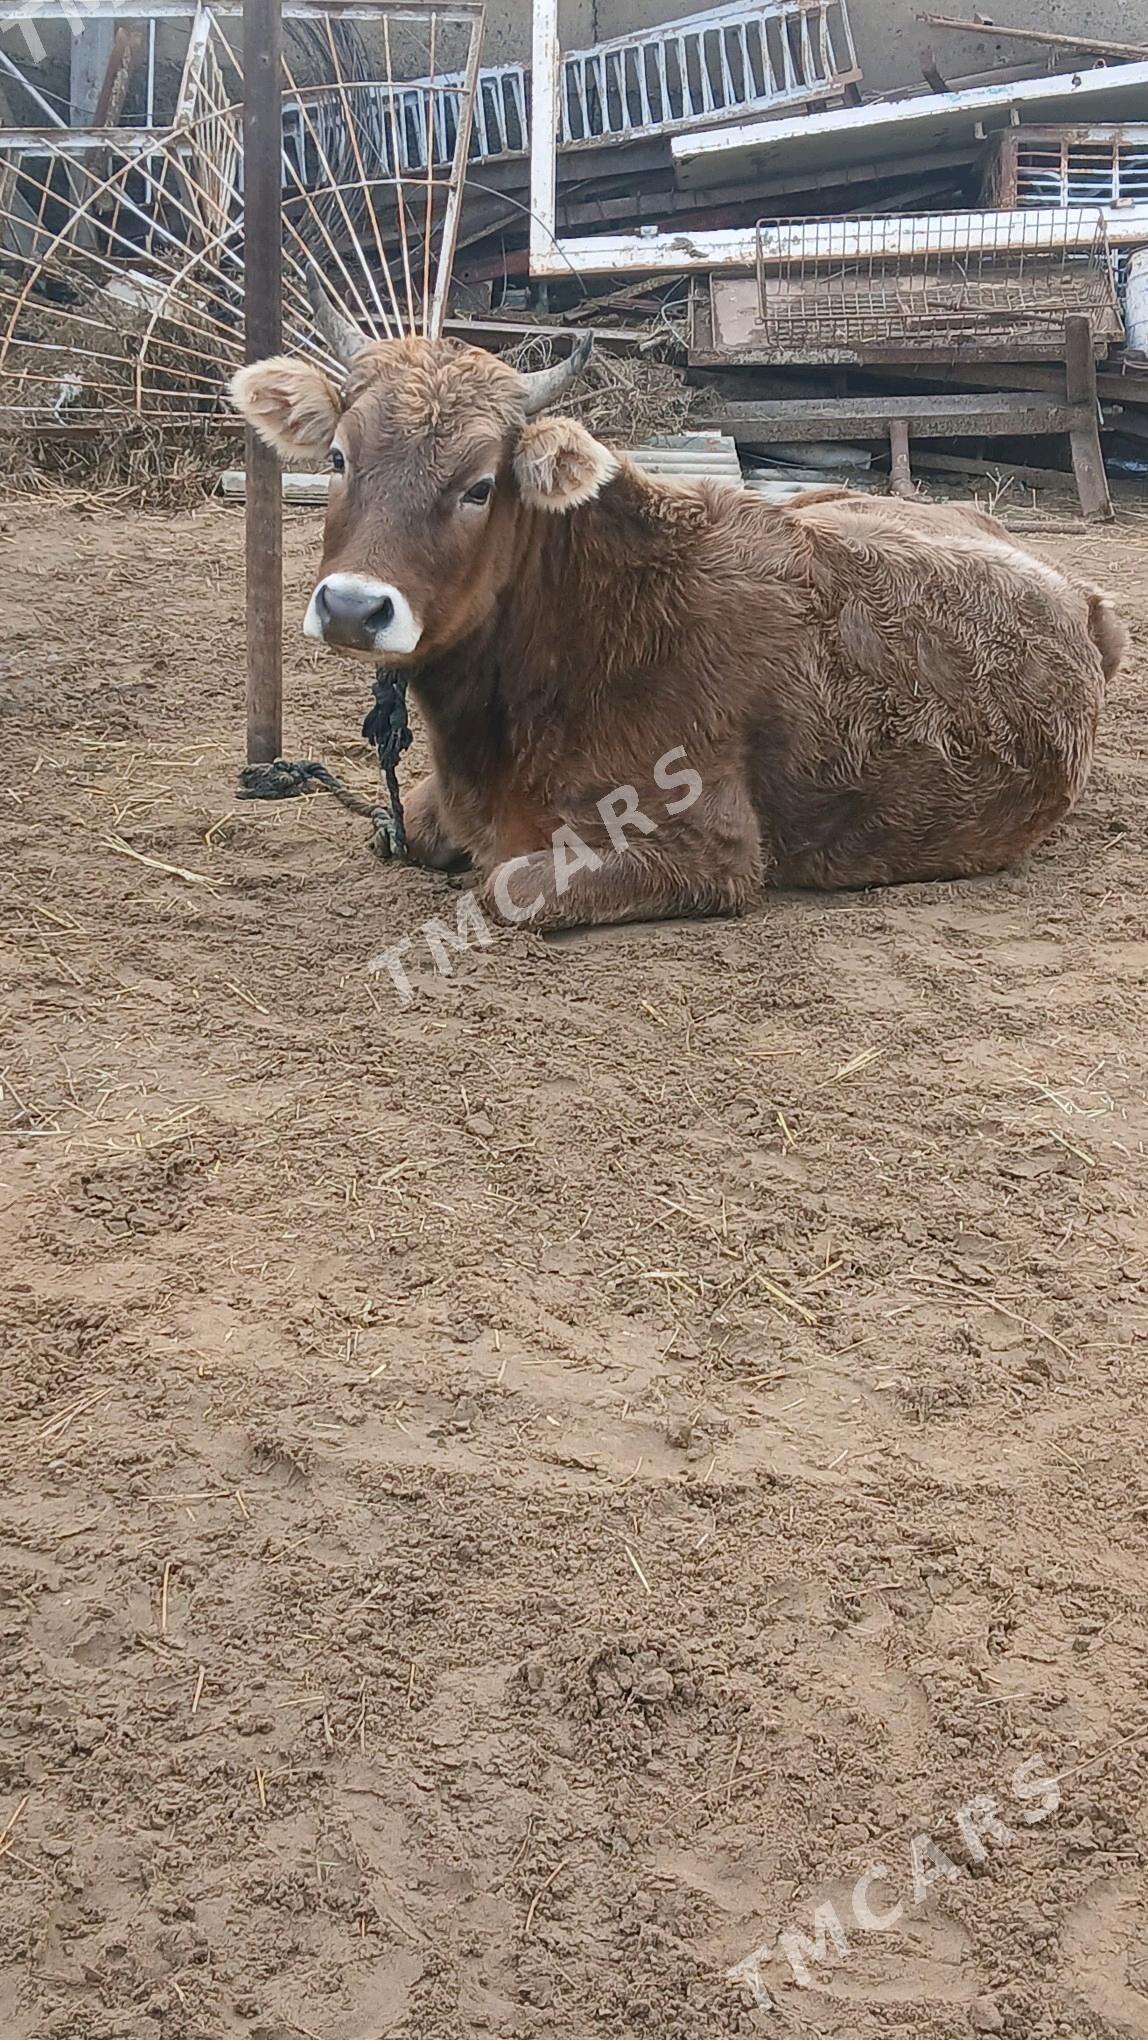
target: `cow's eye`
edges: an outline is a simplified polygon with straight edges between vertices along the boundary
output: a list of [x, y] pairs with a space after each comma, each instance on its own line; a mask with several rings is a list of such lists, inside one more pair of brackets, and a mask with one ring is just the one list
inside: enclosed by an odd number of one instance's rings
[[346, 458], [340, 447], [332, 446], [330, 450], [330, 460], [333, 471], [337, 474], [343, 474], [346, 469]]
[[494, 492], [495, 482], [493, 477], [483, 477], [466, 490], [462, 499], [465, 505], [480, 507], [487, 504]]

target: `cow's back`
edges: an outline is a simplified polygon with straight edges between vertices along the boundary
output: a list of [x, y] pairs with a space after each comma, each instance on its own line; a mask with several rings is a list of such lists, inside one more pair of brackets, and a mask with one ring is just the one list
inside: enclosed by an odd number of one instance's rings
[[981, 513], [855, 496], [800, 504], [787, 513], [806, 546], [812, 609], [811, 661], [779, 747], [776, 716], [768, 715], [759, 748], [759, 789], [763, 807], [777, 815], [776, 873], [783, 880], [821, 885], [874, 883], [908, 876], [928, 878], [999, 868], [1035, 841], [1073, 804], [1088, 774], [1105, 684], [1094, 592], [1076, 587]]

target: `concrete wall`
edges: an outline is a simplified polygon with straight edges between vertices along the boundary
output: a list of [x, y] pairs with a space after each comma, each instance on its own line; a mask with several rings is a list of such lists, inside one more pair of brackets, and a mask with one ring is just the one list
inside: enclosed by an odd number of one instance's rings
[[[849, 11], [866, 93], [922, 84], [921, 55], [928, 46], [947, 80], [1007, 68], [1047, 55], [1037, 47], [1006, 42], [987, 29], [978, 34], [935, 31], [916, 21], [917, 10], [930, 6], [943, 13], [972, 15], [974, 0], [849, 0]], [[698, 0], [560, 0], [560, 34], [564, 49], [584, 47], [699, 10]], [[1084, 28], [1114, 41], [1148, 40], [1148, 28], [1138, 29], [1140, 10], [1127, 7], [1127, 0], [1008, 0], [1004, 10], [1011, 25], [1044, 27], [1069, 34]], [[486, 62], [530, 61], [531, 0], [487, 0], [487, 30], [484, 51]], [[29, 66], [31, 76], [68, 107], [70, 39], [67, 29], [43, 23], [40, 32], [49, 52], [44, 66]], [[187, 24], [175, 22], [160, 29], [161, 68], [170, 95], [186, 44]], [[4, 44], [20, 62], [27, 61], [17, 33], [9, 31]], [[29, 114], [16, 87], [10, 94], [19, 118]]]

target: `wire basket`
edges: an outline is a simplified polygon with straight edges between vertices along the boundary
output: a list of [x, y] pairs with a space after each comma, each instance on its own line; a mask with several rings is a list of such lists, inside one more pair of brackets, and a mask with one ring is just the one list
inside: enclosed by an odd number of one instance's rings
[[1099, 342], [1118, 338], [1122, 332], [1102, 212], [1076, 208], [1034, 212], [990, 212], [804, 222], [759, 222], [756, 235], [759, 306], [766, 343], [793, 358], [823, 359], [845, 349], [902, 349], [950, 351], [965, 342], [1019, 356], [1035, 345], [1043, 351], [1068, 314], [1086, 313]]

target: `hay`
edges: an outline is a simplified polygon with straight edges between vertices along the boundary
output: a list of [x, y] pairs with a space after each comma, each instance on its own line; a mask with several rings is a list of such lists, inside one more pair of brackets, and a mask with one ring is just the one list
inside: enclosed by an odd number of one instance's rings
[[65, 491], [136, 510], [175, 510], [195, 508], [216, 491], [221, 470], [234, 463], [236, 439], [220, 430], [167, 429], [136, 420], [84, 438], [39, 440], [18, 432], [0, 435], [0, 497], [15, 498]]
[[[593, 354], [576, 389], [563, 401], [562, 410], [579, 418], [596, 437], [623, 447], [639, 446], [658, 436], [678, 433], [686, 429], [695, 393], [686, 387], [680, 370], [651, 353], [623, 354], [598, 348]], [[504, 356], [514, 366], [528, 371], [548, 367], [562, 358], [548, 337], [526, 340]]]
[[[62, 488], [116, 503], [125, 508], [172, 510], [191, 508], [216, 491], [221, 471], [236, 464], [236, 437], [222, 428], [221, 421], [205, 419], [203, 426], [164, 423], [161, 415], [142, 419], [128, 410], [106, 407], [106, 429], [79, 438], [38, 438], [17, 428], [0, 436], [0, 494], [13, 497], [41, 494]], [[592, 356], [577, 389], [563, 402], [563, 410], [577, 417], [600, 439], [626, 448], [686, 429], [695, 394], [685, 386], [680, 370], [654, 353], [622, 354], [598, 349]], [[547, 336], [525, 340], [504, 356], [515, 366], [529, 370], [547, 367], [562, 357]], [[670, 352], [673, 342], [671, 335], [652, 344]]]

